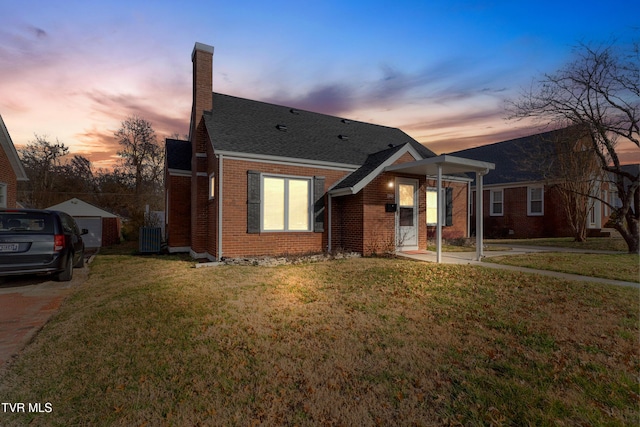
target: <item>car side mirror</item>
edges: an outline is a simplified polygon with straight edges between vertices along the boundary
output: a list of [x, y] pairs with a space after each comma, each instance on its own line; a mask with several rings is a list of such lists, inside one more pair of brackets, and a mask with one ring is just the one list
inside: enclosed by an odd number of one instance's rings
[[89, 233], [88, 229], [84, 228], [81, 231], [81, 235], [84, 235]]

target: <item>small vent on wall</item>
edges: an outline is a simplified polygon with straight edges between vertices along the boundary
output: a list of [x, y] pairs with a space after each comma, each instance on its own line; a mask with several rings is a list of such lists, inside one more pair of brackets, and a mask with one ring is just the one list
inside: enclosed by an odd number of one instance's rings
[[287, 126], [282, 124], [278, 124], [277, 126], [276, 124], [276, 129], [280, 130], [281, 131], [286, 132], [288, 130]]

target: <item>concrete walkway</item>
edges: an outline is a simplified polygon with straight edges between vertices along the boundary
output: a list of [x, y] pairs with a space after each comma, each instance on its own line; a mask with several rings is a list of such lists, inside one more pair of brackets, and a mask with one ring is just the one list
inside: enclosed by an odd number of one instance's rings
[[[442, 263], [447, 264], [458, 264], [477, 265], [488, 268], [501, 269], [536, 274], [570, 280], [614, 285], [632, 287], [640, 289], [640, 283], [615, 280], [544, 270], [498, 264], [487, 261], [475, 261], [476, 253], [475, 252], [442, 252]], [[508, 250], [484, 250], [484, 259], [499, 256], [519, 255], [532, 253], [551, 252], [598, 253], [605, 254], [617, 254], [621, 252], [590, 250], [585, 250], [566, 248], [501, 244], [497, 245], [487, 245], [487, 247], [508, 248]], [[421, 261], [432, 262], [436, 263], [436, 253], [431, 251], [411, 251], [407, 252], [398, 252], [397, 255]]]

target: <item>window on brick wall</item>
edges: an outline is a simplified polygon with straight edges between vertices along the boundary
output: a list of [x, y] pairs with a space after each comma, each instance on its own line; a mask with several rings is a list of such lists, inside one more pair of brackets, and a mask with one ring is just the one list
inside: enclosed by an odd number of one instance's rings
[[[433, 187], [428, 187], [426, 193], [426, 217], [427, 225], [433, 226], [437, 225], [438, 220], [437, 216], [438, 206], [437, 189]], [[453, 188], [444, 188], [441, 189], [445, 203], [445, 208], [441, 213], [442, 224], [446, 226], [451, 226], [453, 217]]]
[[528, 198], [527, 203], [529, 216], [540, 216], [544, 215], [544, 190], [542, 186], [537, 186], [535, 187], [528, 187]]
[[490, 216], [504, 216], [504, 194], [502, 189], [498, 190], [490, 190]]
[[7, 206], [7, 185], [3, 183], [0, 183], [0, 208], [6, 208]]
[[247, 233], [252, 234], [271, 231], [304, 231], [323, 232], [325, 207], [324, 203], [325, 193], [325, 178], [321, 176], [303, 177], [264, 174], [258, 171], [248, 170], [247, 175]]

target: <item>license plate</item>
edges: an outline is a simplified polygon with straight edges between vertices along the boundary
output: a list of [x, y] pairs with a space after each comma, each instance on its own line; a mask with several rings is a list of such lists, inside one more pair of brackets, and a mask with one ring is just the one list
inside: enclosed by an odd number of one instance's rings
[[19, 249], [19, 244], [17, 243], [10, 243], [8, 244], [0, 243], [0, 253], [5, 252], [17, 252]]

